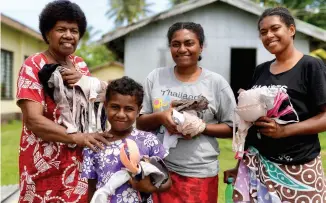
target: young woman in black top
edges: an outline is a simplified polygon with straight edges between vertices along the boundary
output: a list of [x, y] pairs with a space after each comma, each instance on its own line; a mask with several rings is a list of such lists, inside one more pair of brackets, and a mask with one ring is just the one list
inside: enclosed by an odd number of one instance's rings
[[259, 65], [256, 69], [252, 81], [251, 88], [267, 87], [285, 92], [289, 99], [287, 105], [292, 108], [292, 112], [281, 117], [282, 121], [292, 121], [283, 125], [268, 117], [262, 117], [256, 121], [249, 131], [246, 141], [247, 152], [244, 157], [239, 163], [237, 173], [234, 196], [234, 201], [267, 202], [326, 202], [326, 182], [322, 165], [322, 156], [325, 162], [325, 155], [320, 155], [320, 146], [318, 133], [326, 131], [326, 68], [322, 61], [302, 53], [294, 47], [294, 41], [296, 30], [294, 19], [287, 9], [279, 7], [265, 10], [258, 22], [260, 38], [265, 48], [271, 53], [275, 55], [275, 59]]

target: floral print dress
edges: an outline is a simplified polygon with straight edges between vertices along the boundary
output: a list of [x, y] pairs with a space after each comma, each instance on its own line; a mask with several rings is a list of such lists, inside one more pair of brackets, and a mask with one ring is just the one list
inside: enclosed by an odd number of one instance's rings
[[[24, 203], [46, 203], [50, 202], [63, 203], [72, 203], [87, 202], [87, 180], [80, 177], [81, 173], [82, 153], [83, 148], [79, 147], [72, 148], [63, 143], [46, 141], [35, 135], [38, 132], [32, 132], [23, 122], [19, 151], [19, 177], [20, 193], [19, 202]], [[29, 100], [40, 104], [43, 108], [43, 116], [57, 124], [59, 124], [62, 119], [60, 110], [55, 102], [45, 93], [38, 77], [38, 73], [48, 61], [44, 54], [38, 53], [27, 58], [20, 69], [17, 82], [17, 103], [22, 100]], [[74, 56], [69, 56], [69, 58], [79, 72], [84, 75], [90, 75], [89, 71], [86, 64], [81, 57]]]
[[[120, 160], [120, 148], [126, 143], [125, 138], [121, 140], [116, 140], [99, 152], [94, 152], [87, 148], [84, 149], [84, 153], [83, 170], [82, 176], [91, 179], [97, 179], [97, 183], [96, 187], [97, 189], [105, 185], [105, 184], [115, 172], [119, 171], [124, 167]], [[157, 156], [163, 159], [167, 154], [167, 153], [163, 146], [154, 134], [134, 129], [131, 134], [127, 138], [135, 141], [139, 149], [140, 155], [149, 157], [153, 156]], [[114, 192], [116, 193], [108, 198], [110, 203], [136, 203], [141, 201], [138, 197], [138, 192], [132, 188], [130, 184], [125, 183]], [[152, 198], [148, 198], [148, 202], [150, 202]]]

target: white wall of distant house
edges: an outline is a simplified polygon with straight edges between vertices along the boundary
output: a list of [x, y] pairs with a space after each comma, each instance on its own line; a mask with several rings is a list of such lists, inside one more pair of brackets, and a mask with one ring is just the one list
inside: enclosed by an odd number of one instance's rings
[[[230, 81], [230, 58], [231, 48], [254, 48], [257, 50], [256, 63], [257, 65], [261, 63], [274, 58], [263, 46], [259, 38], [257, 27], [258, 16], [254, 15], [242, 10], [220, 2], [218, 2], [199, 8], [183, 14], [174, 16], [161, 21], [152, 23], [131, 33], [126, 37], [125, 44], [125, 56], [124, 60], [125, 70], [125, 74], [132, 77], [138, 81], [143, 82], [148, 74], [154, 69], [165, 64], [165, 66], [173, 66], [174, 64], [169, 51], [166, 35], [169, 27], [174, 23], [180, 21], [191, 21], [199, 23], [203, 26], [205, 32], [206, 40], [202, 54], [203, 58], [199, 65], [205, 68], [220, 74], [228, 81]], [[309, 54], [309, 42], [305, 34], [297, 33], [295, 41], [296, 47], [304, 53]], [[165, 55], [165, 60], [162, 60], [162, 55]]]

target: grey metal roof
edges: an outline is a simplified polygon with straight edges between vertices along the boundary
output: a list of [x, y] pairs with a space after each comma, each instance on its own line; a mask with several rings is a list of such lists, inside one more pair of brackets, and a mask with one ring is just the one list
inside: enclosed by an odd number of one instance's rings
[[[258, 16], [262, 14], [265, 8], [258, 5], [248, 0], [192, 0], [187, 2], [177, 5], [170, 9], [159, 13], [153, 16], [139, 21], [131, 24], [124, 27], [117, 28], [117, 29], [102, 36], [100, 43], [104, 44], [124, 36], [129, 33], [147, 25], [150, 23], [168, 18], [198, 8], [218, 1], [223, 2], [243, 10]], [[297, 31], [320, 40], [326, 42], [326, 30], [297, 19], [295, 19]]]

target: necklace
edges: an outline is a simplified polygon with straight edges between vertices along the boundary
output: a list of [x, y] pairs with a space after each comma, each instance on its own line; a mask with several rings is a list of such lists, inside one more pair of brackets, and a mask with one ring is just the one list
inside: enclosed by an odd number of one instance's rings
[[66, 60], [64, 61], [57, 60], [55, 56], [48, 50], [47, 49], [46, 54], [49, 56], [57, 63], [64, 66], [68, 66], [68, 62]]

